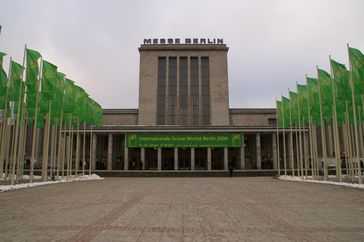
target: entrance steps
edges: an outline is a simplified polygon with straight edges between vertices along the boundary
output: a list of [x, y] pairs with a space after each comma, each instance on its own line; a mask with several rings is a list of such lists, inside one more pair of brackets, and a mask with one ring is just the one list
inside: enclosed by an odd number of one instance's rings
[[[229, 171], [222, 170], [217, 171], [217, 170], [212, 171], [198, 170], [193, 171], [189, 170], [188, 171], [184, 170], [180, 171], [171, 170], [159, 171], [152, 170], [152, 171], [141, 170], [135, 171], [136, 170], [131, 171], [115, 170], [110, 171], [104, 170], [98, 170], [94, 172], [101, 177], [229, 177]], [[275, 170], [267, 169], [265, 170], [234, 170], [233, 175], [235, 177], [247, 177], [268, 176], [272, 177], [278, 173]]]

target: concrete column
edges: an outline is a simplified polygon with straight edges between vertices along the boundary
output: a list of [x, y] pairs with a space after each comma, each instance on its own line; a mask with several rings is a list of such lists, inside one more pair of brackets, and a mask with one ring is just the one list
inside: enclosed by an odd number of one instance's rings
[[272, 146], [273, 162], [273, 169], [275, 169], [276, 170], [278, 166], [277, 157], [277, 138], [276, 133], [273, 133], [272, 136]]
[[95, 170], [96, 168], [96, 156], [97, 140], [97, 134], [94, 133], [92, 136], [92, 170]]
[[228, 170], [229, 166], [228, 168], [228, 148], [226, 147], [224, 147], [224, 170]]
[[174, 170], [178, 170], [178, 148], [174, 148]]
[[260, 137], [260, 133], [257, 133], [256, 136], [256, 165], [257, 169], [261, 169], [261, 146]]
[[191, 148], [191, 170], [195, 170], [195, 148]]
[[113, 136], [112, 134], [108, 134], [108, 148], [107, 165], [107, 170], [112, 170], [112, 159], [113, 155], [112, 157], [113, 149]]
[[145, 149], [143, 146], [141, 149], [141, 158], [142, 166], [142, 170], [145, 170]]
[[240, 165], [240, 169], [245, 169], [245, 151], [244, 142], [243, 145], [240, 149], [240, 163], [241, 161]]
[[207, 150], [207, 170], [211, 170], [211, 147], [208, 147]]
[[125, 144], [124, 151], [124, 170], [127, 171], [128, 169], [129, 159], [128, 155], [129, 151], [128, 153], [128, 149]]
[[161, 171], [162, 159], [162, 152], [161, 148], [158, 148], [157, 151], [157, 170], [160, 171]]

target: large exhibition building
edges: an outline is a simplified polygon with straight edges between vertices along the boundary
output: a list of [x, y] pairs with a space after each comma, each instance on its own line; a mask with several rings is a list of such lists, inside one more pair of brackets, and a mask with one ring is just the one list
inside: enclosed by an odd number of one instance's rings
[[275, 109], [239, 108], [229, 108], [228, 77], [228, 60], [227, 55], [229, 48], [224, 44], [222, 39], [145, 39], [143, 44], [139, 47], [140, 59], [139, 86], [139, 109], [104, 109], [103, 126], [93, 130], [92, 149], [92, 163], [96, 170], [115, 170], [119, 171], [136, 170], [152, 170], [156, 171], [173, 170], [179, 171], [184, 170], [227, 170], [230, 165], [239, 170], [270, 169], [276, 169], [276, 116]]

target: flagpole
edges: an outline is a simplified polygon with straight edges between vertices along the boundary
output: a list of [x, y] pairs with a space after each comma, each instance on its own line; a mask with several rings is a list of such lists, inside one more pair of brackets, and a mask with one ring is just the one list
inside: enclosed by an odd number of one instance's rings
[[79, 151], [80, 141], [79, 137], [80, 139], [79, 130], [79, 117], [77, 120], [77, 125], [76, 142], [76, 153], [75, 164], [76, 162], [75, 166], [75, 170], [76, 176], [77, 176], [79, 165]]
[[23, 58], [23, 63], [22, 68], [23, 68], [21, 77], [20, 84], [18, 99], [18, 108], [17, 112], [16, 123], [14, 124], [15, 128], [15, 137], [13, 151], [13, 161], [12, 170], [11, 181], [11, 185], [14, 185], [15, 183], [15, 169], [17, 162], [17, 155], [18, 141], [19, 129], [20, 117], [22, 105], [22, 100], [23, 85], [25, 85], [25, 83], [23, 83], [25, 68], [24, 70], [25, 60], [26, 50], [26, 46], [25, 44]]
[[362, 175], [360, 163], [359, 146], [358, 134], [358, 130], [356, 116], [355, 96], [355, 93], [354, 88], [355, 90], [352, 74], [352, 66], [350, 58], [349, 44], [347, 44], [348, 54], [349, 58], [350, 76], [350, 83], [351, 87], [352, 99], [354, 123], [355, 138], [356, 154], [357, 169], [359, 181], [359, 184], [362, 184]]
[[83, 152], [82, 167], [82, 175], [85, 175], [85, 163], [86, 165], [85, 156], [85, 149], [86, 135], [85, 128], [86, 130], [85, 126], [86, 128], [86, 122], [84, 122], [83, 137]]
[[[276, 110], [276, 121], [277, 119], [276, 126], [276, 131], [277, 135], [276, 133], [277, 145], [277, 164], [278, 176], [280, 176], [280, 151], [279, 134], [279, 130], [278, 126], [279, 120], [278, 121], [279, 117], [278, 113], [279, 111], [279, 110]], [[276, 99], [276, 104], [277, 102], [277, 97]]]
[[348, 106], [348, 102], [346, 100], [346, 119], [347, 119], [346, 123], [347, 135], [347, 139], [349, 154], [348, 154], [350, 170], [352, 178], [353, 180], [355, 177], [353, 159], [352, 139], [352, 137], [350, 125], [349, 110]]
[[336, 169], [336, 174], [339, 179], [340, 183], [342, 180], [341, 166], [340, 153], [340, 146], [338, 136], [338, 123], [337, 114], [336, 95], [336, 86], [334, 80], [335, 76], [334, 75], [333, 69], [331, 63], [331, 55], [329, 55], [330, 66], [331, 76], [330, 76], [332, 84], [333, 105], [333, 112], [334, 128], [333, 126], [334, 132], [334, 141], [335, 149]]
[[[301, 122], [300, 105], [300, 99], [298, 94], [297, 97], [298, 103], [297, 101], [298, 107], [298, 114], [299, 130], [299, 146], [300, 158], [301, 174], [302, 179], [303, 177], [303, 162], [302, 155], [303, 157], [302, 150], [302, 141], [301, 126]], [[298, 91], [298, 84], [296, 81], [296, 85]]]
[[[281, 108], [282, 108], [283, 124], [283, 144], [284, 160], [284, 173], [286, 177], [287, 175], [287, 167], [286, 154], [286, 150], [285, 133], [285, 119], [284, 115], [283, 102], [282, 93], [281, 95], [282, 103]], [[125, 158], [124, 159], [125, 161]]]
[[314, 168], [315, 167], [314, 163], [313, 146], [313, 137], [312, 132], [313, 132], [312, 128], [311, 117], [310, 103], [309, 88], [307, 78], [307, 73], [305, 76], [306, 80], [307, 90], [307, 104], [308, 112], [309, 130], [309, 138], [310, 148], [311, 166], [311, 175], [313, 179], [315, 177]]
[[48, 163], [49, 145], [50, 122], [51, 116], [51, 110], [52, 102], [50, 99], [49, 103], [49, 107], [48, 112], [46, 116], [46, 120], [44, 126], [45, 131], [44, 138], [43, 152], [42, 169], [42, 179], [43, 181], [47, 181], [48, 167]]
[[92, 165], [92, 157], [93, 159], [92, 154], [92, 149], [93, 137], [93, 133], [92, 135], [93, 127], [91, 123], [90, 127], [91, 125], [90, 138], [90, 153], [89, 168], [89, 175], [91, 175]]
[[60, 128], [59, 126], [58, 139], [58, 146], [57, 163], [57, 173], [56, 171], [57, 180], [59, 180], [60, 165], [61, 161], [60, 163], [62, 152], [61, 148], [62, 138], [62, 122], [63, 114], [63, 110], [61, 110], [60, 118], [59, 123]]
[[43, 62], [41, 56], [40, 61], [39, 68], [38, 77], [36, 85], [36, 94], [35, 111], [33, 123], [32, 138], [31, 158], [30, 171], [29, 182], [32, 183], [33, 183], [33, 175], [34, 171], [35, 155], [36, 140], [37, 132], [37, 118], [38, 114], [39, 98], [39, 92], [40, 84], [42, 76], [41, 74], [43, 66], [42, 64]]
[[[2, 139], [2, 144], [0, 148], [0, 176], [2, 179], [4, 171], [3, 169], [4, 165], [4, 158], [6, 157], [7, 150], [6, 149], [8, 143], [7, 138], [7, 129], [9, 129], [9, 128], [7, 124], [7, 117], [8, 99], [9, 91], [11, 76], [11, 65], [12, 57], [10, 57], [7, 82], [7, 86], [5, 95], [5, 99], [3, 117], [3, 122], [2, 127], [3, 125], [2, 131], [2, 135], [1, 133]], [[7, 165], [5, 168], [5, 172], [7, 169]], [[6, 165], [8, 163], [6, 162], [5, 162]]]
[[[321, 94], [320, 79], [318, 79], [318, 90], [319, 96], [320, 110], [321, 128], [321, 134], [322, 148], [324, 163], [324, 179], [326, 182], [328, 178], [327, 161], [327, 153], [326, 138], [326, 134], [325, 125], [323, 117], [323, 110]], [[317, 71], [318, 73], [318, 66], [316, 66]]]
[[[293, 141], [293, 135], [292, 118], [292, 105], [291, 101], [292, 101], [290, 98], [289, 108], [290, 106], [290, 143], [289, 141], [290, 148], [290, 152], [291, 166], [292, 176], [295, 176], [295, 171], [294, 158]], [[288, 94], [290, 92], [289, 88], [288, 90]]]

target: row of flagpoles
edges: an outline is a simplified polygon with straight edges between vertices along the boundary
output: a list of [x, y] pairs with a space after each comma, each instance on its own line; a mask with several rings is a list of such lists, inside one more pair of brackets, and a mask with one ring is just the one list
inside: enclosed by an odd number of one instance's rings
[[[102, 110], [100, 105], [88, 96], [85, 90], [78, 86], [64, 74], [58, 71], [57, 66], [43, 59], [40, 53], [25, 46], [22, 66], [10, 58], [8, 75], [3, 68], [3, 57], [7, 54], [0, 52], [0, 179], [10, 179], [12, 185], [20, 180], [24, 172], [24, 161], [27, 146], [31, 147], [30, 156], [29, 181], [33, 183], [34, 173], [34, 166], [36, 159], [36, 146], [42, 146], [42, 180], [46, 181], [49, 173], [58, 178], [66, 174], [71, 175], [73, 166], [76, 175], [78, 171], [80, 154], [80, 128], [83, 124], [83, 142], [82, 173], [85, 173], [86, 131], [86, 126], [91, 129], [92, 137], [92, 126], [102, 124]], [[43, 128], [43, 143], [38, 145], [37, 132], [38, 128]], [[76, 155], [72, 154], [74, 146], [74, 135], [76, 135]], [[91, 174], [91, 140], [90, 143], [90, 162], [89, 166]], [[31, 130], [31, 138], [27, 136], [27, 130]], [[76, 161], [73, 161], [72, 156], [76, 156]]]
[[[348, 46], [349, 70], [342, 64], [329, 57], [331, 69], [329, 73], [317, 67], [317, 77], [306, 77], [306, 84], [297, 84], [297, 92], [289, 91], [289, 97], [281, 96], [281, 100], [276, 100], [277, 118], [278, 169], [279, 176], [284, 168], [284, 176], [289, 173], [293, 176], [307, 176], [311, 172], [313, 179], [321, 179], [323, 169], [323, 179], [328, 181], [329, 173], [329, 165], [335, 168], [335, 177], [337, 181], [349, 180], [362, 182], [362, 168], [364, 153], [363, 133], [364, 117], [364, 54], [359, 50]], [[335, 162], [331, 164], [327, 152], [328, 146], [327, 142], [333, 142], [333, 146]], [[283, 131], [281, 144], [284, 149], [280, 148], [279, 128]], [[287, 158], [287, 148], [289, 153]], [[290, 161], [289, 165], [286, 160]], [[328, 130], [333, 132], [325, 132]]]

